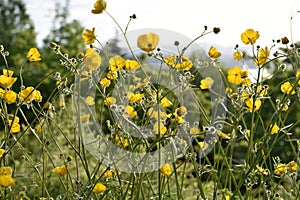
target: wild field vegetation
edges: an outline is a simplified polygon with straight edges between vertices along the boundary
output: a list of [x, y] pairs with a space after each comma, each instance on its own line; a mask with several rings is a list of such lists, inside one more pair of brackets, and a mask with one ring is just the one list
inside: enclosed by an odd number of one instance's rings
[[[85, 30], [75, 21], [67, 25], [58, 10], [56, 22], [61, 22], [61, 28], [54, 29], [46, 41], [47, 47], [39, 50], [34, 42], [27, 44], [21, 39], [35, 34], [31, 29], [19, 29], [15, 47], [6, 42], [1, 45], [0, 106], [1, 125], [0, 140], [0, 199], [190, 199], [300, 199], [299, 187], [300, 113], [300, 44], [285, 36], [274, 40], [269, 46], [263, 47], [259, 45], [260, 32], [251, 28], [241, 31], [241, 44], [234, 47], [233, 60], [240, 64], [225, 67], [219, 60], [223, 54], [212, 45], [203, 57], [192, 46], [209, 34], [223, 34], [220, 27], [204, 27], [199, 36], [186, 43], [175, 37], [164, 38], [159, 29], [129, 31], [130, 24], [137, 18], [135, 14], [130, 16], [127, 26], [122, 28], [116, 19], [106, 11], [106, 1], [96, 0], [91, 11], [95, 15], [108, 15], [119, 28], [120, 35], [103, 45], [97, 37], [97, 30], [92, 27]], [[2, 8], [9, 8], [9, 1], [4, 1]], [[15, 1], [21, 11], [22, 3]], [[5, 11], [0, 9], [3, 19]], [[2, 37], [11, 38], [8, 33]], [[24, 21], [29, 16], [22, 16]]]

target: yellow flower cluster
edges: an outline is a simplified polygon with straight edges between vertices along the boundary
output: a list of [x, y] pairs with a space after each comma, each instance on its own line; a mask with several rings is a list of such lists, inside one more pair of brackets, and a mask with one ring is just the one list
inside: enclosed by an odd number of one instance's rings
[[180, 58], [176, 56], [171, 54], [172, 55], [170, 55], [164, 59], [164, 61], [166, 64], [167, 65], [174, 68], [179, 70], [183, 70], [187, 71], [191, 69], [193, 66], [192, 60], [191, 62], [188, 57], [184, 55], [181, 57]]
[[274, 174], [276, 175], [280, 175], [286, 173], [288, 172], [286, 171], [292, 171], [292, 172], [297, 170], [297, 163], [294, 161], [292, 161], [287, 164], [283, 163], [279, 163], [276, 167], [275, 171], [274, 169]]

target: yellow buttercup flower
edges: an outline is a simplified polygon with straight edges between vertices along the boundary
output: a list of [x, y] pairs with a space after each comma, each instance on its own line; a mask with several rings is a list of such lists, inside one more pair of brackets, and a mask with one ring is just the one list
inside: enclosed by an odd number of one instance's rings
[[147, 34], [140, 35], [137, 40], [137, 46], [142, 50], [148, 52], [148, 53], [156, 48], [158, 44], [159, 40], [159, 36], [156, 34], [151, 32]]
[[112, 175], [112, 171], [109, 169], [103, 172], [104, 179], [105, 177], [106, 179], [111, 177]]
[[135, 94], [131, 92], [128, 92], [127, 95], [128, 101], [132, 103], [136, 103], [141, 101], [143, 99], [144, 95], [143, 93], [141, 94]]
[[112, 97], [107, 97], [106, 99], [105, 97], [104, 104], [108, 106], [109, 106], [116, 103], [117, 102], [116, 98]]
[[207, 77], [205, 78], [200, 81], [200, 88], [203, 89], [207, 89], [211, 88], [212, 84], [213, 86], [214, 81], [211, 77]]
[[121, 56], [117, 55], [109, 59], [109, 70], [113, 72], [117, 72], [125, 66], [125, 61]]
[[227, 134], [219, 130], [217, 132], [220, 138], [225, 139], [230, 139], [230, 135]]
[[170, 55], [164, 59], [164, 61], [168, 66], [173, 67], [174, 67], [177, 57], [174, 55]]
[[94, 187], [92, 191], [94, 193], [99, 194], [104, 192], [105, 190], [106, 192], [106, 186], [100, 183], [97, 183]]
[[194, 126], [195, 127], [191, 127], [189, 132], [190, 132], [191, 135], [196, 136], [200, 135], [200, 129], [198, 127]]
[[279, 164], [275, 170], [274, 171], [275, 176], [276, 175], [280, 175], [287, 172], [287, 168], [286, 164]]
[[3, 150], [1, 147], [0, 152], [0, 158], [2, 158], [5, 152], [6, 152], [4, 148]]
[[30, 48], [30, 49], [27, 54], [27, 59], [31, 62], [40, 61], [41, 59], [39, 51], [38, 52], [37, 48]]
[[253, 102], [253, 98], [250, 98], [245, 101], [247, 108], [248, 111], [250, 112], [254, 111], [252, 112], [255, 112], [260, 109], [261, 105], [261, 100], [258, 99]]
[[227, 78], [229, 82], [236, 84], [239, 84], [243, 82], [242, 75], [243, 70], [238, 66], [234, 66], [233, 68], [228, 70], [228, 74]]
[[62, 177], [66, 175], [68, 170], [67, 171], [67, 166], [66, 165], [62, 165], [62, 166], [54, 168], [52, 171], [53, 173], [57, 175]]
[[256, 66], [260, 66], [266, 63], [267, 60], [270, 54], [270, 52], [267, 47], [263, 48], [260, 48], [257, 59], [255, 59], [255, 64]]
[[8, 166], [4, 166], [6, 167], [0, 167], [0, 186], [6, 188], [10, 186], [14, 183], [14, 179], [11, 177], [12, 173], [12, 169]]
[[234, 60], [240, 61], [242, 59], [243, 55], [243, 53], [241, 52], [234, 52], [233, 56]]
[[253, 45], [259, 37], [260, 36], [258, 31], [254, 31], [253, 29], [247, 29], [246, 31], [241, 34], [241, 39], [243, 43], [247, 45], [248, 44], [249, 44]]
[[294, 89], [293, 88], [292, 84], [288, 81], [284, 83], [281, 85], [281, 90], [283, 93], [290, 94], [292, 95], [296, 93]]
[[184, 106], [182, 106], [176, 109], [175, 110], [176, 114], [180, 116], [185, 116], [187, 113], [187, 108]]
[[6, 91], [4, 95], [4, 100], [8, 103], [6, 104], [11, 104], [16, 102], [17, 96], [17, 95], [14, 91], [10, 90]]
[[86, 123], [89, 122], [90, 116], [90, 114], [88, 114], [80, 116], [80, 120], [82, 123]]
[[86, 51], [84, 58], [84, 61], [87, 65], [89, 69], [89, 70], [93, 70], [99, 68], [101, 64], [102, 61], [100, 56], [97, 51], [92, 48], [88, 48]]
[[179, 125], [183, 124], [185, 122], [184, 118], [180, 117], [182, 116], [177, 116], [176, 119], [176, 123]]
[[271, 129], [271, 134], [277, 134], [278, 133], [280, 129], [275, 121], [275, 124], [272, 124], [270, 125]]
[[106, 9], [107, 3], [103, 0], [97, 0], [94, 4], [94, 9], [90, 11], [94, 14], [99, 14], [104, 13], [102, 12]]
[[163, 97], [160, 102], [160, 106], [164, 107], [164, 108], [168, 107], [172, 105], [172, 102], [168, 100], [168, 98], [167, 97]]
[[125, 66], [126, 70], [130, 71], [134, 71], [140, 67], [139, 63], [137, 61], [133, 60], [126, 60], [125, 62]]
[[86, 29], [82, 35], [83, 40], [84, 38], [85, 44], [90, 45], [94, 43], [96, 39], [95, 31], [95, 27], [93, 27], [92, 30]]
[[12, 87], [12, 85], [16, 82], [17, 78], [13, 77], [12, 78], [13, 72], [9, 70], [7, 71], [8, 70], [3, 70], [3, 75], [0, 75], [0, 86], [1, 86], [6, 89]]
[[10, 118], [8, 121], [9, 126], [11, 126], [11, 132], [13, 133], [17, 133], [21, 131], [21, 127], [19, 123], [19, 118], [16, 116], [11, 116], [11, 120]]
[[212, 46], [211, 46], [209, 50], [208, 54], [211, 58], [215, 59], [221, 56], [221, 54], [217, 49], [216, 47]]
[[297, 163], [294, 161], [292, 161], [288, 163], [287, 166], [289, 170], [293, 171], [297, 171]]
[[85, 101], [87, 105], [91, 106], [94, 105], [95, 105], [95, 101], [94, 97], [90, 96], [86, 97]]
[[126, 105], [126, 111], [127, 115], [131, 117], [135, 117], [137, 114], [137, 112], [135, 111], [133, 107], [128, 105], [127, 107]]
[[267, 176], [268, 176], [269, 173], [268, 170], [263, 168], [258, 165], [256, 165], [256, 168], [259, 173], [264, 175]]
[[118, 78], [118, 73], [115, 71], [109, 71], [106, 76], [108, 79], [113, 80]]
[[38, 102], [41, 102], [42, 101], [42, 97], [40, 91], [34, 89], [34, 87], [30, 87], [32, 86], [28, 87], [20, 91], [18, 95], [19, 100], [23, 102], [23, 101], [28, 103], [34, 100]]
[[104, 87], [109, 87], [111, 83], [111, 81], [109, 79], [105, 78], [104, 78], [100, 80], [100, 84]]
[[175, 68], [179, 70], [186, 70], [186, 71], [190, 70], [193, 66], [192, 62], [188, 60], [186, 60], [182, 62], [175, 65]]
[[157, 120], [154, 125], [154, 130], [155, 134], [161, 134], [162, 135], [166, 133], [167, 131], [167, 129], [161, 121], [160, 120], [160, 124]]
[[160, 172], [165, 176], [170, 176], [172, 172], [172, 168], [170, 164], [167, 163], [161, 166], [163, 167], [160, 168]]

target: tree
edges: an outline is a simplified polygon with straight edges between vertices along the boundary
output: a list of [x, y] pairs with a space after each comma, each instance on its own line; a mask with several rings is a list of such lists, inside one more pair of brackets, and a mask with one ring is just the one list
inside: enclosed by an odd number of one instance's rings
[[[10, 56], [8, 56], [8, 62], [11, 67], [19, 67], [24, 60], [23, 58], [26, 56], [26, 52], [28, 51], [30, 47], [36, 47], [36, 35], [33, 23], [26, 11], [26, 8], [22, 0], [0, 0], [0, 28], [1, 26], [0, 33], [0, 43], [4, 46], [6, 51], [10, 52]], [[1, 67], [5, 65], [3, 59], [1, 59], [0, 63]]]

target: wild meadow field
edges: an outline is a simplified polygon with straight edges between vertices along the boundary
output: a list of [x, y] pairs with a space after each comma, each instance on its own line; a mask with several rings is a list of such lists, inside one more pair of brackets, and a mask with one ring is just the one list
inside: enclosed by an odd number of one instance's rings
[[222, 27], [203, 27], [195, 39], [184, 38], [176, 32], [159, 29], [130, 30], [130, 26], [138, 16], [130, 14], [128, 23], [124, 28], [105, 8], [110, 5], [103, 0], [91, 2], [91, 12], [96, 15], [107, 15], [118, 28], [120, 34], [105, 43], [99, 41], [97, 30], [93, 27], [83, 29], [77, 21], [65, 22], [67, 16], [64, 9], [58, 6], [55, 20], [61, 27], [52, 29], [42, 48], [38, 48], [36, 43], [29, 38], [35, 37], [34, 29], [22, 1], [4, 1], [0, 7], [2, 24], [9, 28], [1, 33], [0, 48], [1, 57], [0, 94], [0, 198], [21, 200], [32, 199], [78, 199], [137, 200], [142, 199], [151, 200], [254, 199], [283, 199], [295, 200], [300, 199], [299, 159], [300, 141], [300, 43], [287, 36], [276, 38], [267, 46], [259, 46], [260, 32], [251, 27], [241, 31], [238, 45], [232, 47], [234, 52], [229, 59], [237, 65], [227, 66], [220, 61], [224, 53], [212, 44], [205, 53], [197, 43], [208, 35], [222, 34]]

